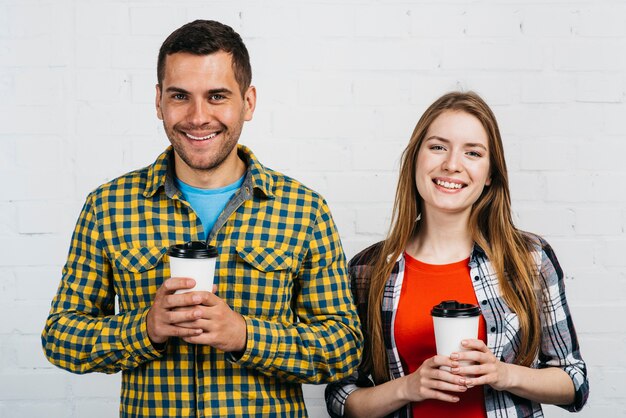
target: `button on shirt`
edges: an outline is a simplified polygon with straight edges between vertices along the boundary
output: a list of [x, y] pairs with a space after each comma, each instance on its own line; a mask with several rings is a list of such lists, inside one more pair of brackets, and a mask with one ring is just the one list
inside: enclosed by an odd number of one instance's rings
[[[247, 165], [247, 174], [243, 184], [219, 217], [207, 241], [219, 250], [216, 271], [217, 295], [245, 318], [247, 330], [247, 348], [237, 357], [208, 346], [190, 344], [172, 337], [161, 351], [152, 345], [147, 334], [146, 317], [157, 290], [170, 275], [166, 252], [170, 245], [200, 239], [202, 224], [174, 184], [172, 147], [162, 153], [153, 165], [127, 174], [100, 187], [89, 195], [77, 222], [61, 282], [42, 336], [42, 343], [47, 357], [55, 365], [76, 373], [123, 371], [120, 414], [125, 417], [256, 416], [306, 416], [300, 383], [324, 383], [348, 376], [359, 362], [362, 338], [359, 323], [349, 290], [342, 247], [328, 207], [320, 196], [293, 180], [261, 165], [247, 148], [239, 146], [239, 156]], [[114, 302], [116, 294], [119, 300], [119, 313], [115, 314]]]

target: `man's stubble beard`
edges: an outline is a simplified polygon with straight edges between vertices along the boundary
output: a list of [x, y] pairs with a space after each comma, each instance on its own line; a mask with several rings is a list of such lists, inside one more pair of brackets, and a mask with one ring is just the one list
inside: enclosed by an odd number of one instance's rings
[[177, 134], [180, 132], [175, 127], [171, 129], [163, 121], [163, 126], [167, 136], [175, 151], [187, 166], [194, 170], [203, 171], [212, 171], [221, 165], [228, 157], [236, 146], [242, 130], [243, 122], [236, 131], [231, 132], [226, 127], [222, 127], [221, 133], [217, 139], [218, 141], [222, 142], [213, 156], [208, 155], [209, 161], [202, 161], [195, 162], [192, 157], [188, 155], [182, 143], [185, 139], [180, 139]]

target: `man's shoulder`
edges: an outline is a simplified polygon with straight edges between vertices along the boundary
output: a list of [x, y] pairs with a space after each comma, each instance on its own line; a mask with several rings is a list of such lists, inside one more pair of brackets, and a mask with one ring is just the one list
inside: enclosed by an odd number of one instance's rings
[[114, 200], [119, 199], [122, 195], [126, 199], [131, 199], [135, 196], [139, 196], [152, 193], [165, 183], [168, 157], [171, 147], [169, 147], [159, 155], [153, 163], [147, 166], [130, 171], [111, 180], [101, 185], [91, 192], [90, 196], [96, 198], [104, 198]]
[[128, 172], [109, 181], [99, 186], [90, 193], [89, 196], [95, 199], [115, 199], [124, 196], [127, 198], [133, 195], [140, 195], [144, 193], [148, 182], [148, 172], [150, 168], [149, 166]]
[[278, 171], [265, 167], [266, 174], [272, 178], [272, 193], [279, 198], [294, 199], [305, 199], [305, 202], [309, 202], [319, 204], [325, 202], [324, 197], [319, 193], [298, 180]]
[[240, 157], [246, 162], [251, 173], [254, 186], [263, 189], [264, 192], [274, 198], [276, 202], [281, 203], [295, 204], [300, 207], [313, 207], [318, 208], [326, 203], [322, 195], [290, 176], [264, 165], [255, 155], [250, 148], [240, 144], [238, 149]]

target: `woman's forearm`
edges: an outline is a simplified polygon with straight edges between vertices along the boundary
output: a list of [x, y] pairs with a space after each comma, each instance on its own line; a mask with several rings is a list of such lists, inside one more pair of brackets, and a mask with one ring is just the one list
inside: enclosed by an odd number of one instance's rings
[[345, 405], [345, 417], [351, 418], [372, 417], [370, 418], [383, 417], [406, 405], [410, 401], [403, 399], [402, 392], [403, 381], [407, 378], [403, 377], [398, 379], [392, 380], [378, 386], [357, 389], [348, 396]]
[[435, 399], [446, 402], [456, 402], [460, 401], [459, 394], [467, 390], [465, 378], [452, 374], [447, 371], [441, 370], [441, 366], [451, 367], [453, 363], [448, 356], [434, 356], [424, 361], [417, 371], [397, 379], [392, 380], [377, 386], [359, 389], [351, 393], [348, 397], [345, 404], [345, 416], [350, 417], [380, 417], [385, 416], [403, 407], [410, 402], [420, 402], [426, 399]]
[[[571, 377], [563, 370], [556, 367], [537, 369], [503, 362], [496, 358], [482, 340], [474, 339], [462, 340], [462, 346], [467, 350], [451, 354], [454, 364], [452, 372], [459, 375], [467, 376], [467, 383], [468, 387], [488, 384], [497, 391], [507, 391], [520, 397], [540, 403], [562, 405], [568, 405], [574, 402], [575, 396], [575, 389]], [[465, 366], [460, 365], [463, 361], [475, 363], [473, 365]]]
[[507, 364], [509, 378], [508, 379], [507, 387], [503, 389], [518, 396], [534, 401], [538, 403], [560, 405], [568, 405], [575, 401], [575, 389], [572, 381], [568, 374], [561, 369], [554, 367], [550, 367], [542, 369], [535, 369], [512, 364]]

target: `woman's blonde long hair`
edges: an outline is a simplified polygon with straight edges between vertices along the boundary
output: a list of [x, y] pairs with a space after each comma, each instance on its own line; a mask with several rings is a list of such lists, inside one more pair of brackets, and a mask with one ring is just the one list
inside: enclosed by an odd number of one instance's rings
[[430, 126], [438, 116], [447, 111], [465, 112], [477, 118], [487, 133], [490, 159], [491, 183], [482, 193], [471, 209], [469, 226], [473, 239], [486, 253], [494, 267], [504, 299], [510, 308], [518, 315], [521, 329], [520, 348], [515, 360], [516, 364], [529, 366], [537, 354], [540, 343], [540, 324], [537, 299], [535, 291], [536, 272], [530, 252], [531, 238], [515, 228], [512, 220], [508, 177], [500, 133], [494, 114], [488, 106], [476, 93], [451, 92], [439, 98], [425, 112], [417, 123], [407, 147], [403, 153], [390, 230], [374, 261], [368, 299], [368, 314], [366, 331], [369, 343], [365, 351], [364, 364], [369, 367], [376, 383], [389, 381], [388, 360], [382, 333], [381, 308], [384, 288], [394, 266], [394, 262], [405, 249], [411, 237], [418, 232], [420, 224], [416, 219], [421, 212], [422, 200], [416, 189], [416, 164], [418, 152]]

